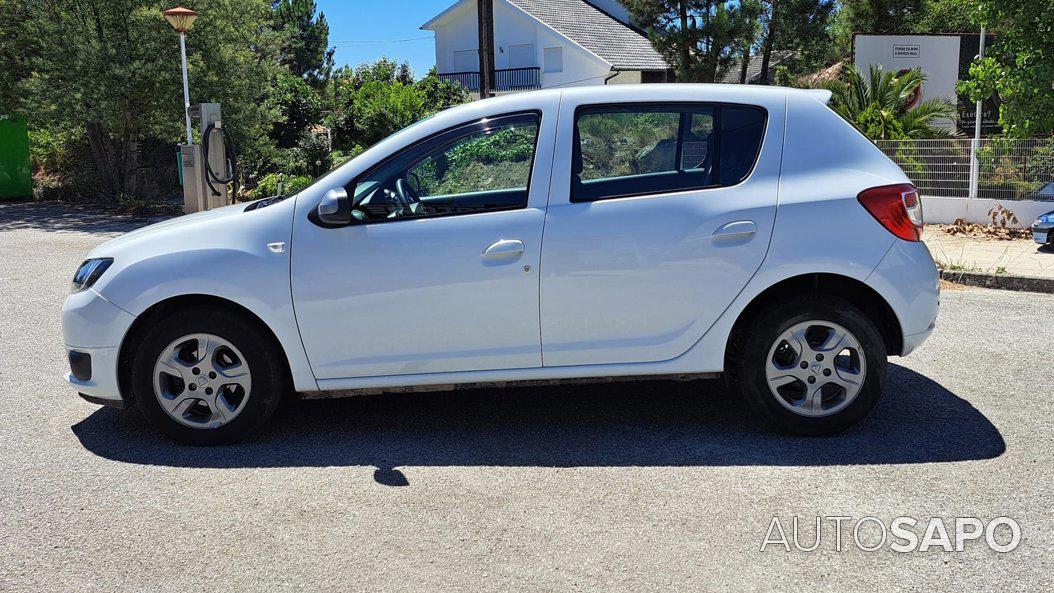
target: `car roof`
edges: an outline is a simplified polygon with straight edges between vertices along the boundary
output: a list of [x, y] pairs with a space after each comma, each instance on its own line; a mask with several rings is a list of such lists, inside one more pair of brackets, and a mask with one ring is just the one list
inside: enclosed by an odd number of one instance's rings
[[682, 95], [686, 92], [697, 92], [701, 95], [718, 95], [723, 99], [740, 101], [746, 103], [767, 100], [790, 93], [806, 95], [826, 103], [830, 96], [830, 91], [823, 89], [801, 89], [777, 86], [728, 84], [718, 83], [658, 83], [654, 84], [632, 84], [598, 85], [546, 89], [513, 93], [483, 100], [489, 105], [499, 105], [503, 103], [519, 103], [528, 96], [540, 99], [557, 95], [567, 98], [609, 101], [634, 100], [669, 100], [672, 95]]

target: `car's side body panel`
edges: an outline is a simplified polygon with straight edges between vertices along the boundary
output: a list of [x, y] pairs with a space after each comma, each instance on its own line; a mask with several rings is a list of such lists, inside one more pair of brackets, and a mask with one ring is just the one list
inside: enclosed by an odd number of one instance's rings
[[[314, 376], [306, 359], [293, 313], [289, 282], [289, 249], [291, 220], [295, 200], [289, 200], [244, 213], [245, 205], [240, 204], [177, 219], [125, 235], [94, 250], [91, 255], [114, 257], [114, 263], [93, 288], [109, 301], [134, 316], [139, 316], [153, 305], [174, 297], [190, 295], [207, 295], [237, 303], [255, 314], [275, 333], [287, 356], [295, 387], [299, 390], [317, 389]], [[285, 243], [285, 251], [277, 252], [267, 247], [272, 243]], [[148, 240], [138, 240], [139, 233], [149, 233]]]
[[[662, 102], [656, 102], [650, 89], [639, 87], [603, 104], [614, 107], [664, 104], [674, 110], [679, 106], [738, 105], [763, 108], [768, 119], [756, 165], [746, 179], [737, 185], [582, 202], [571, 202], [572, 153], [576, 110], [600, 103], [594, 92], [566, 92], [562, 101], [556, 160], [554, 164], [542, 255], [541, 300], [543, 357], [545, 366], [608, 364], [663, 361], [680, 356], [696, 343], [753, 275], [765, 258], [774, 221], [785, 124], [785, 93], [765, 93], [746, 100], [720, 87], [673, 86], [669, 86]], [[724, 226], [736, 223], [750, 225], [754, 232], [725, 236], [717, 234]]]
[[[526, 208], [426, 218], [375, 221], [338, 228], [322, 228], [307, 218], [314, 196], [304, 195], [294, 220], [291, 284], [301, 335], [317, 379], [325, 379], [541, 366], [538, 307], [538, 265], [542, 243], [542, 229], [556, 127], [558, 96], [530, 103], [527, 111], [541, 113]], [[499, 113], [469, 111], [457, 119], [437, 117], [425, 130], [409, 130], [404, 140], [405, 146], [443, 130]], [[502, 241], [519, 241], [523, 252], [504, 255], [484, 255], [485, 249]], [[372, 163], [346, 176], [349, 182]], [[521, 112], [511, 105], [503, 113]]]
[[934, 262], [925, 244], [921, 242], [911, 242], [897, 240], [865, 282], [879, 293], [895, 313], [900, 324], [903, 340], [902, 356], [909, 355], [934, 329], [940, 296], [939, 275]]
[[[588, 377], [710, 373], [723, 371], [727, 341], [734, 325], [748, 305], [769, 287], [793, 277], [821, 273], [842, 276], [870, 284], [890, 301], [906, 333], [917, 325], [906, 320], [898, 304], [908, 305], [872, 274], [889, 252], [910, 252], [916, 259], [925, 246], [898, 241], [857, 202], [856, 195], [868, 187], [905, 182], [904, 174], [878, 150], [824, 106], [816, 93], [787, 92], [786, 140], [783, 146], [775, 222], [767, 255], [747, 284], [719, 311], [713, 323], [684, 350], [664, 360], [548, 366], [498, 371], [414, 374], [391, 377], [321, 380], [320, 388], [333, 390], [479, 382], [579, 378]], [[936, 310], [933, 289], [936, 283], [931, 261], [911, 276], [893, 282], [903, 282], [905, 295], [920, 291], [927, 296], [912, 304], [919, 306], [917, 316], [932, 318]], [[569, 203], [564, 193], [562, 201], [558, 196], [568, 175], [566, 157], [555, 159], [549, 208]], [[585, 265], [568, 238], [563, 255], [571, 260], [549, 264], [569, 274]], [[546, 310], [544, 283], [554, 270], [547, 269], [553, 220], [547, 220], [542, 259], [543, 303], [543, 330]], [[705, 282], [706, 270], [694, 270], [692, 275], [678, 277], [681, 283]], [[566, 112], [562, 112], [560, 141], [567, 141]], [[579, 226], [578, 233], [588, 236], [593, 230]], [[624, 95], [630, 101], [640, 99], [632, 91]], [[598, 242], [582, 241], [585, 251]], [[640, 308], [641, 314], [655, 314], [653, 309]], [[835, 166], [816, 165], [819, 158]], [[621, 317], [611, 316], [611, 324], [620, 322]], [[670, 98], [668, 86], [661, 99]], [[671, 229], [678, 229], [677, 222], [671, 222]], [[760, 160], [755, 175], [763, 169]]]

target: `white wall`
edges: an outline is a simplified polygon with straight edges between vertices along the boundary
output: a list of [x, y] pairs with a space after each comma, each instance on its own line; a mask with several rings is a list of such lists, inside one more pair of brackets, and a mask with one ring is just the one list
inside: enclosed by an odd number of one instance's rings
[[642, 73], [639, 71], [620, 71], [618, 74], [608, 80], [607, 84], [638, 84], [642, 82]]
[[[958, 79], [960, 40], [958, 36], [912, 35], [867, 35], [857, 34], [854, 39], [855, 68], [863, 75], [867, 75], [871, 64], [881, 65], [887, 71], [896, 72], [905, 68], [920, 68], [926, 77], [922, 90], [922, 101], [941, 96], [948, 99], [953, 105], [957, 105], [956, 83]], [[899, 49], [901, 54], [917, 52], [917, 56], [895, 55], [895, 49]]]
[[539, 23], [536, 28], [538, 40], [539, 65], [542, 64], [542, 52], [544, 47], [563, 47], [563, 72], [542, 72], [541, 79], [542, 88], [559, 87], [563, 88], [578, 86], [604, 84], [604, 79], [611, 74], [611, 65], [577, 45], [570, 42], [547, 27]]
[[[440, 21], [434, 25], [436, 44], [436, 63], [437, 71], [441, 73], [457, 72], [454, 66], [454, 52], [464, 50], [476, 51], [478, 47], [478, 29], [475, 4], [466, 2], [447, 15]], [[474, 69], [478, 70], [478, 62]]]
[[[556, 33], [535, 19], [507, 3], [499, 0], [494, 2], [495, 68], [500, 69], [510, 68], [510, 45], [533, 44], [535, 56], [533, 66], [542, 67], [544, 47], [563, 47], [563, 69], [559, 72], [541, 72], [541, 84], [542, 88], [603, 84], [611, 69], [608, 63]], [[445, 73], [458, 71], [454, 66], [454, 51], [478, 49], [478, 27], [475, 3], [466, 2], [433, 25], [436, 36], [436, 62], [438, 72]]]
[[978, 199], [923, 196], [924, 219], [927, 223], [950, 224], [961, 218], [970, 223], [986, 223], [991, 222], [987, 215], [988, 211], [998, 204], [1013, 211], [1020, 223], [1020, 227], [1028, 227], [1041, 214], [1054, 210], [1054, 202], [1050, 201]]

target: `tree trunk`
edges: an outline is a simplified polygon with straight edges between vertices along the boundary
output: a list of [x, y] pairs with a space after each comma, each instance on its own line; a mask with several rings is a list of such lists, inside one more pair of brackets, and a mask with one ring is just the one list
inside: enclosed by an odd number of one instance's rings
[[[96, 170], [105, 193], [111, 197], [118, 194], [137, 195], [137, 176], [139, 147], [138, 134], [130, 125], [126, 125], [126, 131], [120, 143], [113, 140], [103, 123], [95, 121], [88, 121], [85, 126]], [[131, 120], [130, 116], [125, 119], [130, 124]]]
[[103, 124], [95, 121], [87, 121], [86, 126], [86, 131], [91, 149], [94, 164], [105, 193], [111, 196], [118, 192], [118, 182], [116, 172], [116, 157], [111, 139]]
[[743, 47], [742, 60], [740, 69], [739, 80], [740, 84], [747, 84], [747, 74], [751, 55], [750, 50], [750, 44], [748, 43]]
[[122, 161], [121, 174], [121, 192], [132, 197], [138, 195], [138, 174], [137, 176], [139, 149], [138, 133], [132, 124], [134, 116], [130, 113], [125, 113], [125, 130], [121, 157]]
[[[700, 78], [700, 82], [716, 82], [722, 48], [718, 42], [718, 37], [713, 22], [709, 22], [705, 33], [704, 43], [706, 59], [704, 61], [703, 66], [704, 70]], [[712, 0], [706, 0], [704, 7], [705, 14], [710, 15], [715, 8], [720, 5], [723, 0], [716, 1]]]
[[689, 82], [693, 81], [690, 65], [691, 56], [690, 49], [690, 41], [692, 37], [689, 33], [688, 6], [688, 0], [682, 0], [678, 3], [681, 32], [681, 40], [679, 44], [680, 61], [679, 68], [679, 79], [683, 78], [682, 82]]
[[761, 83], [767, 85], [771, 84], [769, 73], [772, 50], [776, 33], [777, 13], [778, 0], [772, 0], [772, 10], [769, 21], [769, 26], [763, 46], [763, 52], [760, 76]]

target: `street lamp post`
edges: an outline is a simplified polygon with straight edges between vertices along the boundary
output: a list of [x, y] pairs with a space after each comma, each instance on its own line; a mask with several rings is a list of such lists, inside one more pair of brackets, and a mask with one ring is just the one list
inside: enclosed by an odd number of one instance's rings
[[192, 145], [192, 130], [191, 126], [188, 78], [185, 37], [186, 32], [190, 30], [199, 13], [181, 6], [162, 11], [166, 20], [179, 32], [180, 40], [185, 121], [187, 140], [187, 145]]

